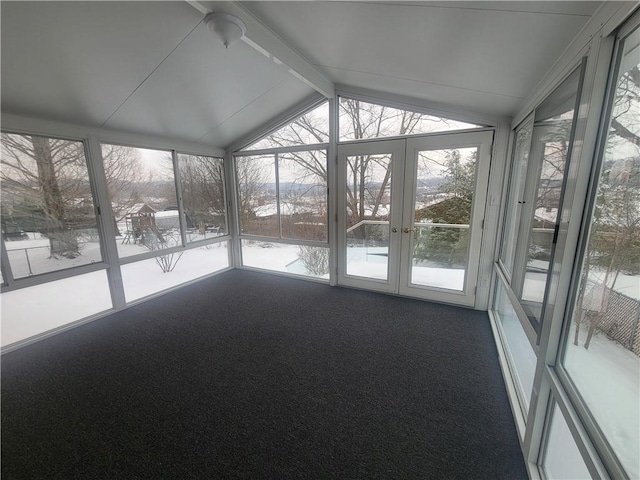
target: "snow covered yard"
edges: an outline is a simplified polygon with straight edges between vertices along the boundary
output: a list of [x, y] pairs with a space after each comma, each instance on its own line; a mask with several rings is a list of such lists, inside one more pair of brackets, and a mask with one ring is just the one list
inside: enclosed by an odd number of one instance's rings
[[20, 278], [69, 268], [101, 261], [100, 245], [97, 240], [80, 242], [80, 255], [75, 258], [68, 258], [62, 257], [52, 258], [50, 254], [50, 240], [37, 232], [28, 232], [26, 239], [10, 241], [5, 242], [14, 278]]
[[603, 334], [595, 334], [589, 347], [585, 349], [582, 345], [587, 334], [586, 327], [580, 330], [580, 345], [576, 346], [570, 341], [564, 360], [565, 367], [613, 448], [618, 454], [631, 478], [640, 478], [640, 457], [636, 447], [640, 444], [640, 406], [637, 401], [640, 396], [640, 358], [620, 344], [610, 340]]
[[[105, 269], [48, 283], [3, 293], [1, 297], [2, 329], [2, 345], [4, 346], [110, 309], [112, 303]], [[185, 251], [172, 272], [163, 272], [154, 259], [150, 259], [123, 265], [122, 272], [126, 301], [130, 302], [215, 272], [229, 266], [227, 241]], [[39, 264], [47, 271], [57, 270], [61, 264], [69, 265], [74, 260], [46, 258], [41, 258]], [[138, 245], [124, 245], [137, 253], [143, 253], [147, 251], [146, 247]], [[46, 268], [46, 262], [50, 262], [58, 268]], [[174, 260], [180, 254], [174, 254]]]

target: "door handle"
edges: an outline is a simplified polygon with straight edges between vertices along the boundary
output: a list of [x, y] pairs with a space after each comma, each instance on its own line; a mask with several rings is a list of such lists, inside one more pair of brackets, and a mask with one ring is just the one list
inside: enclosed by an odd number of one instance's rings
[[405, 233], [409, 233], [415, 231], [415, 228], [411, 228], [405, 227], [403, 231]]
[[397, 233], [397, 231], [398, 231], [396, 227], [394, 227], [391, 229], [392, 233]]

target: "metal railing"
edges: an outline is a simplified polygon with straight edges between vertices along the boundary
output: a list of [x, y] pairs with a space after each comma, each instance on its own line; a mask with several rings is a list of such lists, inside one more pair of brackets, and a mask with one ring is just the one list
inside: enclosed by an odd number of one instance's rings
[[[7, 253], [10, 254], [13, 252], [17, 252], [24, 251], [26, 261], [28, 269], [28, 276], [34, 275], [32, 268], [31, 262], [29, 256], [29, 250], [42, 249], [44, 248], [49, 249], [49, 246], [39, 246], [37, 247], [19, 248], [11, 249], [7, 249]], [[15, 271], [15, 268], [12, 264], [12, 266]]]
[[[444, 223], [422, 222], [415, 222], [414, 227], [437, 227], [448, 228], [467, 229], [471, 228], [469, 224], [450, 224]], [[352, 226], [346, 229], [346, 233], [349, 233], [358, 228], [362, 226], [369, 225], [389, 225], [389, 220], [361, 220], [361, 221]]]

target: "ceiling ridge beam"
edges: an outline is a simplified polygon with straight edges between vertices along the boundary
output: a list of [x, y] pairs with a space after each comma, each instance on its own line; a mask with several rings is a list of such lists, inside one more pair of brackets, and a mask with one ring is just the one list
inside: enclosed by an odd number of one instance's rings
[[243, 41], [277, 64], [287, 68], [288, 72], [327, 98], [333, 98], [335, 94], [335, 86], [331, 80], [293, 47], [288, 44], [252, 13], [236, 1], [213, 1], [209, 2], [192, 0], [186, 0], [190, 5], [201, 13], [215, 12], [232, 14], [241, 19], [245, 24], [247, 28]]

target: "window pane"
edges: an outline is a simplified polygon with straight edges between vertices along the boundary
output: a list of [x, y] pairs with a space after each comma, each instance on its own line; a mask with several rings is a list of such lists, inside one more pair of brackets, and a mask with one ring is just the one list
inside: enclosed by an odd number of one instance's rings
[[84, 148], [81, 142], [53, 138], [2, 133], [1, 138], [0, 187], [2, 204], [1, 215], [2, 231], [14, 278], [20, 278], [102, 261], [94, 206]]
[[512, 374], [517, 387], [521, 404], [525, 419], [529, 408], [536, 365], [536, 355], [517, 316], [501, 281], [497, 282], [495, 299], [493, 308], [500, 321], [505, 337], [504, 347], [507, 352]]
[[329, 279], [329, 251], [328, 247], [294, 245], [272, 242], [267, 242], [247, 240], [242, 240], [241, 244], [242, 252], [242, 264], [245, 266], [299, 275]]
[[102, 152], [108, 192], [111, 201], [116, 229], [118, 252], [120, 258], [182, 245], [182, 243], [172, 158], [171, 152], [107, 144], [102, 144]]
[[124, 265], [121, 268], [126, 300], [130, 302], [162, 291], [167, 289], [216, 272], [229, 266], [228, 252], [227, 248], [228, 242], [219, 242], [181, 252], [161, 256]]
[[477, 155], [477, 147], [418, 151], [417, 167], [417, 193], [414, 206], [415, 216], [412, 255], [411, 284], [437, 287], [463, 291], [468, 258], [470, 228]]
[[329, 142], [329, 109], [328, 102], [325, 102], [319, 106], [269, 135], [245, 148], [244, 150], [255, 150], [289, 146], [318, 144]]
[[347, 275], [360, 276], [384, 280], [388, 279], [388, 255], [390, 239], [389, 217], [391, 209], [391, 190], [392, 154], [370, 154], [364, 155], [347, 156], [346, 217]]
[[554, 404], [545, 452], [544, 459], [543, 468], [548, 479], [569, 480], [574, 480], [578, 479], [585, 480], [592, 478], [573, 438], [566, 422], [559, 408]]
[[327, 241], [327, 172], [326, 168], [327, 160], [326, 151], [308, 151], [279, 154], [278, 161], [279, 194], [282, 228], [282, 238]]
[[477, 125], [400, 109], [392, 108], [347, 98], [340, 97], [339, 104], [339, 119], [340, 141], [421, 134], [481, 127]]
[[574, 113], [582, 68], [574, 71], [543, 103], [536, 111], [531, 143], [530, 163], [537, 171], [529, 169], [528, 178], [535, 178], [535, 189], [529, 193], [527, 201], [532, 203], [527, 230], [528, 248], [526, 252], [526, 267], [521, 295], [522, 305], [530, 319], [536, 323], [540, 322], [553, 251], [554, 231], [559, 219], [558, 215], [565, 171], [571, 148], [571, 137], [574, 120]]
[[183, 205], [186, 220], [187, 232], [187, 242], [190, 243], [227, 234], [225, 193], [224, 186], [224, 170], [223, 159], [211, 157], [180, 154], [178, 156]]
[[13, 291], [1, 293], [0, 299], [2, 322], [2, 346], [16, 342], [107, 310], [112, 309], [112, 304], [106, 270], [88, 273]]
[[238, 188], [240, 229], [242, 234], [256, 235], [274, 237], [279, 237], [279, 230], [275, 164], [275, 155], [270, 155], [257, 156], [236, 157], [236, 179]]
[[515, 253], [515, 248], [517, 243], [518, 221], [521, 216], [522, 204], [526, 182], [526, 178], [533, 122], [529, 121], [516, 132], [514, 153], [509, 185], [509, 192], [506, 210], [500, 257], [510, 276], [513, 272], [513, 265]]
[[631, 478], [640, 478], [639, 452], [640, 448], [640, 324], [640, 121], [640, 76], [638, 49], [640, 34], [637, 29], [625, 42], [622, 64], [615, 94], [610, 127], [603, 160], [587, 247], [585, 253], [580, 285], [564, 356], [564, 366], [605, 436]]

